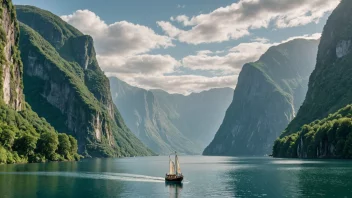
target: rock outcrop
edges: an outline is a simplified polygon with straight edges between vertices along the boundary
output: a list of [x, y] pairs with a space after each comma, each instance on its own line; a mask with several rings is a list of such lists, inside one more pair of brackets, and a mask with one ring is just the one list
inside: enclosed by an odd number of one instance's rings
[[1, 18], [0, 17], [1, 26], [0, 35], [1, 37], [2, 57], [1, 63], [2, 67], [1, 74], [2, 98], [5, 103], [13, 108], [18, 111], [23, 109], [24, 105], [24, 97], [22, 92], [23, 88], [22, 81], [22, 65], [17, 47], [19, 40], [19, 33], [18, 26], [15, 15], [15, 11], [13, 7], [11, 2], [6, 1], [2, 1]]

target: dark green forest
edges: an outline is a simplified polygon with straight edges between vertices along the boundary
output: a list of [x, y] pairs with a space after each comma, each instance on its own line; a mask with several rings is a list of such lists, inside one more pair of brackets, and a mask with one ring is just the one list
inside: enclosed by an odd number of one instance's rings
[[352, 158], [352, 105], [348, 105], [337, 112], [328, 116], [328, 117], [321, 120], [317, 120], [309, 124], [304, 125], [299, 131], [288, 136], [284, 136], [275, 141], [273, 152], [273, 157], [284, 157], [295, 158], [299, 157], [306, 158]]

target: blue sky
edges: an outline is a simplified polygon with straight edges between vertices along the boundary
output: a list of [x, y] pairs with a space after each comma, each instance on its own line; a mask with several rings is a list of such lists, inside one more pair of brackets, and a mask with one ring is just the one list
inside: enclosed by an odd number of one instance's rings
[[276, 45], [290, 38], [303, 36], [309, 38], [317, 37], [317, 33], [321, 33], [328, 16], [337, 4], [339, 0], [299, 0], [295, 3], [289, 0], [272, 0], [268, 1], [260, 0], [238, 0], [234, 1], [226, 0], [180, 0], [176, 1], [158, 0], [141, 1], [137, 0], [106, 0], [102, 1], [90, 0], [14, 0], [15, 4], [33, 5], [52, 12], [57, 15], [66, 17], [62, 18], [83, 32], [93, 36], [97, 50], [99, 63], [106, 74], [116, 76], [133, 85], [148, 89], [153, 88], [163, 89], [169, 92], [186, 94], [218, 87], [235, 87], [238, 75], [243, 64], [247, 61], [254, 61], [272, 45]]

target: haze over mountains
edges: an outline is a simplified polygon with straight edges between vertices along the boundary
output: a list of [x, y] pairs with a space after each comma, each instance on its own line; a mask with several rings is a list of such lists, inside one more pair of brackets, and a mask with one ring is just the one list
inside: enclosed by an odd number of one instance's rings
[[187, 96], [179, 94], [170, 94], [161, 90], [152, 90], [148, 91], [143, 89], [131, 86], [124, 82], [114, 77], [110, 77], [112, 97], [127, 125], [141, 140], [155, 152], [161, 154], [167, 154], [176, 151], [187, 154], [200, 154], [207, 144], [211, 141], [225, 114], [226, 109], [232, 100], [233, 90], [229, 88], [215, 89], [198, 93], [193, 93]]

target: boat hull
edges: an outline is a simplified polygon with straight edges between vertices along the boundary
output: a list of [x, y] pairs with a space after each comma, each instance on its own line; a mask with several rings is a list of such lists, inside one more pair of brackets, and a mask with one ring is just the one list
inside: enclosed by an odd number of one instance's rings
[[183, 176], [177, 176], [171, 175], [173, 176], [166, 176], [165, 178], [165, 182], [176, 182], [174, 183], [178, 182], [179, 183], [183, 181]]

